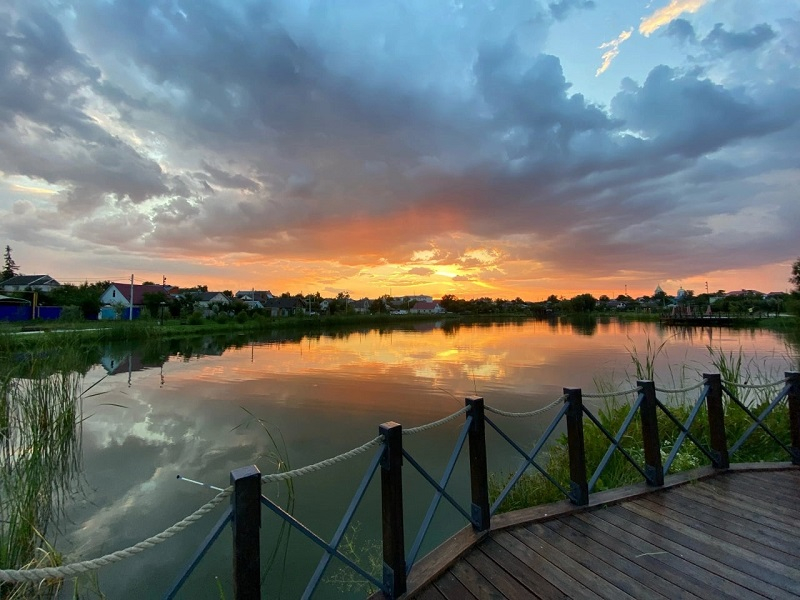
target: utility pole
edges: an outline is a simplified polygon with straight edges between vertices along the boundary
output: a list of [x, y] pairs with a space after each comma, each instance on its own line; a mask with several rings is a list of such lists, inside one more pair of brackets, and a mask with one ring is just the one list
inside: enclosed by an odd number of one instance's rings
[[131, 281], [129, 305], [129, 321], [132, 321], [133, 315], [133, 305], [134, 283], [134, 276], [135, 275], [131, 274]]

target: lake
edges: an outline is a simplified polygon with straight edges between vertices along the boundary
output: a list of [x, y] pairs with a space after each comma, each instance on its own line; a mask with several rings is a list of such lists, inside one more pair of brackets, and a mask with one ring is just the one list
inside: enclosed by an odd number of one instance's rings
[[[85, 377], [84, 388], [94, 385], [83, 400], [82, 449], [83, 475], [58, 527], [57, 546], [68, 562], [93, 558], [132, 545], [171, 526], [213, 497], [214, 491], [177, 479], [177, 475], [226, 488], [230, 470], [255, 463], [263, 473], [275, 472], [279, 461], [295, 469], [333, 456], [374, 439], [382, 422], [397, 421], [408, 429], [441, 418], [462, 408], [465, 396], [482, 395], [488, 404], [508, 411], [526, 411], [547, 405], [560, 396], [564, 387], [581, 387], [587, 394], [612, 382], [626, 389], [637, 379], [630, 353], [644, 359], [646, 347], [664, 345], [656, 360], [659, 386], [678, 387], [699, 382], [698, 373], [712, 369], [708, 347], [727, 353], [743, 353], [750, 368], [775, 381], [797, 365], [797, 351], [777, 333], [759, 330], [705, 329], [665, 329], [654, 323], [622, 323], [612, 319], [580, 324], [536, 321], [466, 324], [427, 322], [391, 329], [366, 329], [311, 336], [280, 333], [252, 337], [212, 337], [137, 345], [112, 344], [102, 349], [102, 359]], [[156, 598], [166, 592], [223, 511], [221, 507], [165, 544], [98, 571], [96, 581], [81, 580], [81, 593], [96, 586], [110, 598]], [[264, 491], [327, 540], [332, 536], [373, 454], [368, 454], [294, 480], [291, 494], [285, 485], [268, 485]], [[298, 598], [322, 553], [295, 532], [287, 537], [265, 509], [262, 528], [262, 565], [272, 563], [263, 585], [271, 597]], [[177, 597], [182, 598], [230, 598], [230, 532], [226, 529]], [[439, 479], [463, 419], [403, 440], [411, 452]], [[368, 558], [379, 552], [379, 496], [374, 481], [356, 517], [357, 529], [347, 540]], [[407, 544], [411, 543], [433, 492], [406, 468]], [[552, 411], [534, 419], [496, 419], [518, 442], [530, 446], [554, 416]], [[427, 550], [465, 524], [463, 518], [444, 504], [425, 543]], [[350, 576], [333, 564], [319, 597], [363, 596], [363, 591], [348, 592]], [[494, 437], [488, 449], [491, 471], [511, 471], [518, 461], [512, 450]], [[460, 465], [448, 490], [468, 499], [464, 465]], [[66, 584], [61, 596], [71, 598], [73, 583]]]

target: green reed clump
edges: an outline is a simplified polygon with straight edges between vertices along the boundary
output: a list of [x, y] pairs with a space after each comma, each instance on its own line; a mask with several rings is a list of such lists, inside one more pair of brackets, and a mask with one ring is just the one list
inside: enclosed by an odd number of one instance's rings
[[[745, 361], [742, 351], [726, 353], [709, 347], [710, 358], [716, 372], [720, 373], [724, 387], [757, 417], [769, 406], [781, 389], [775, 386], [755, 389], [744, 387], [740, 384], [758, 385], [776, 382], [781, 378], [753, 360]], [[508, 495], [498, 510], [504, 512], [564, 499], [564, 495], [540, 473], [530, 468]], [[772, 462], [790, 460], [788, 453], [764, 429], [756, 428], [738, 450], [730, 456], [731, 462]], [[643, 481], [642, 474], [618, 451], [614, 451], [591, 492], [606, 490]], [[588, 479], [592, 477], [611, 444], [607, 436], [588, 419], [584, 419], [584, 440]], [[753, 418], [724, 392], [723, 405], [728, 449], [732, 447], [753, 424]], [[548, 473], [565, 488], [569, 490], [569, 467], [567, 437], [562, 434], [552, 445], [546, 458], [540, 462]], [[710, 458], [686, 436], [670, 466], [669, 474], [712, 464]], [[617, 436], [630, 410], [630, 404], [615, 397], [596, 411], [596, 418], [610, 434]], [[698, 396], [698, 391], [669, 394], [658, 392], [657, 396], [678, 422], [685, 427]], [[657, 410], [662, 466], [666, 463], [681, 434], [681, 429], [665, 412]], [[786, 446], [790, 446], [790, 436], [788, 408], [784, 399], [764, 420], [764, 425]], [[620, 440], [620, 445], [641, 468], [644, 463], [640, 418], [636, 415]], [[648, 344], [645, 357], [639, 357], [632, 351], [632, 358], [640, 379], [652, 378], [655, 357], [663, 351], [663, 344], [657, 346]], [[710, 445], [707, 410], [703, 402], [688, 430], [701, 446], [707, 449]], [[493, 474], [490, 478], [490, 497], [497, 498], [512, 476]], [[609, 391], [609, 385], [601, 382], [597, 385], [600, 392]], [[685, 387], [685, 381], [681, 380], [679, 387]]]
[[[82, 375], [68, 368], [75, 362], [74, 348], [51, 353], [41, 346], [26, 352], [3, 356], [0, 383], [0, 568], [13, 569], [58, 565], [62, 557], [48, 541], [48, 530], [73, 488], [80, 469], [80, 443]], [[59, 582], [44, 582], [40, 584], [0, 585], [0, 598], [35, 597], [52, 597], [59, 589]]]

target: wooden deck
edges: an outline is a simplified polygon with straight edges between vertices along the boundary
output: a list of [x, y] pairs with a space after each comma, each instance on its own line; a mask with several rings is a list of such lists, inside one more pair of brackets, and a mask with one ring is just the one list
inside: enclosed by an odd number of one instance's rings
[[409, 580], [409, 598], [431, 600], [484, 598], [675, 599], [679, 598], [726, 599], [777, 599], [800, 598], [800, 472], [797, 467], [753, 469], [753, 465], [714, 475], [710, 471], [696, 472], [701, 478], [687, 483], [688, 476], [672, 477], [663, 490], [649, 491], [639, 486], [620, 491], [592, 495], [592, 507], [577, 510], [564, 503], [494, 517], [491, 532], [480, 537], [465, 530], [420, 564], [418, 573]]

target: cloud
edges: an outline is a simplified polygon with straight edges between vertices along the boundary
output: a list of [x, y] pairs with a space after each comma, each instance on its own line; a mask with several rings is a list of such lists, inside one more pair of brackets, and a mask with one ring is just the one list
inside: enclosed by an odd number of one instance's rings
[[610, 66], [613, 60], [618, 56], [620, 45], [631, 37], [633, 29], [621, 32], [617, 38], [608, 42], [605, 42], [598, 47], [600, 49], [607, 49], [605, 53], [602, 55], [603, 63], [597, 70], [595, 75], [598, 76], [605, 72]]
[[[696, 25], [675, 16], [700, 9], [703, 3], [676, 3], [664, 34], [706, 49], [673, 62], [643, 55], [639, 79], [621, 76], [620, 92], [604, 107], [574, 89], [560, 58], [545, 51], [550, 27], [591, 3], [567, 0], [542, 7], [529, 2], [453, 5], [336, 4], [207, 1], [177, 8], [161, 2], [112, 3], [87, 0], [69, 7], [38, 10], [34, 1], [0, 9], [0, 22], [9, 34], [0, 40], [0, 166], [6, 185], [0, 187], [0, 231], [11, 239], [37, 239], [37, 251], [90, 250], [160, 265], [165, 259], [192, 261], [191, 273], [231, 273], [224, 263], [230, 259], [239, 274], [317, 279], [334, 288], [339, 279], [358, 275], [365, 281], [456, 273], [455, 283], [555, 281], [566, 272], [640, 271], [645, 256], [658, 269], [712, 263], [713, 249], [697, 249], [698, 261], [681, 261], [683, 250], [704, 239], [737, 246], [718, 232], [742, 223], [755, 196], [770, 202], [783, 224], [797, 213], [785, 191], [794, 186], [770, 177], [768, 195], [753, 178], [795, 169], [794, 149], [799, 141], [796, 22], [761, 17], [762, 23], [736, 34], [727, 20], [697, 43]], [[632, 30], [603, 45], [605, 72]], [[793, 239], [782, 232], [763, 256], [775, 257]], [[56, 191], [46, 196], [12, 188], [11, 183]], [[742, 260], [732, 249], [719, 262]], [[729, 60], [724, 53], [748, 49]]]
[[685, 13], [696, 13], [708, 3], [708, 0], [670, 0], [670, 3], [665, 7], [659, 9], [650, 15], [642, 18], [639, 27], [639, 33], [645, 36], [649, 36], [659, 29]]
[[740, 50], [752, 51], [772, 40], [776, 38], [776, 33], [768, 24], [764, 23], [755, 26], [744, 32], [739, 33], [726, 31], [722, 23], [717, 23], [709, 34], [702, 40], [701, 44], [706, 48], [724, 54]]
[[560, 21], [565, 19], [573, 10], [580, 10], [595, 9], [595, 2], [592, 0], [557, 0], [559, 1], [549, 3], [548, 6], [552, 15], [555, 19]]
[[697, 43], [697, 38], [693, 26], [685, 19], [678, 18], [669, 22], [664, 33], [667, 36], [675, 38], [684, 43]]

